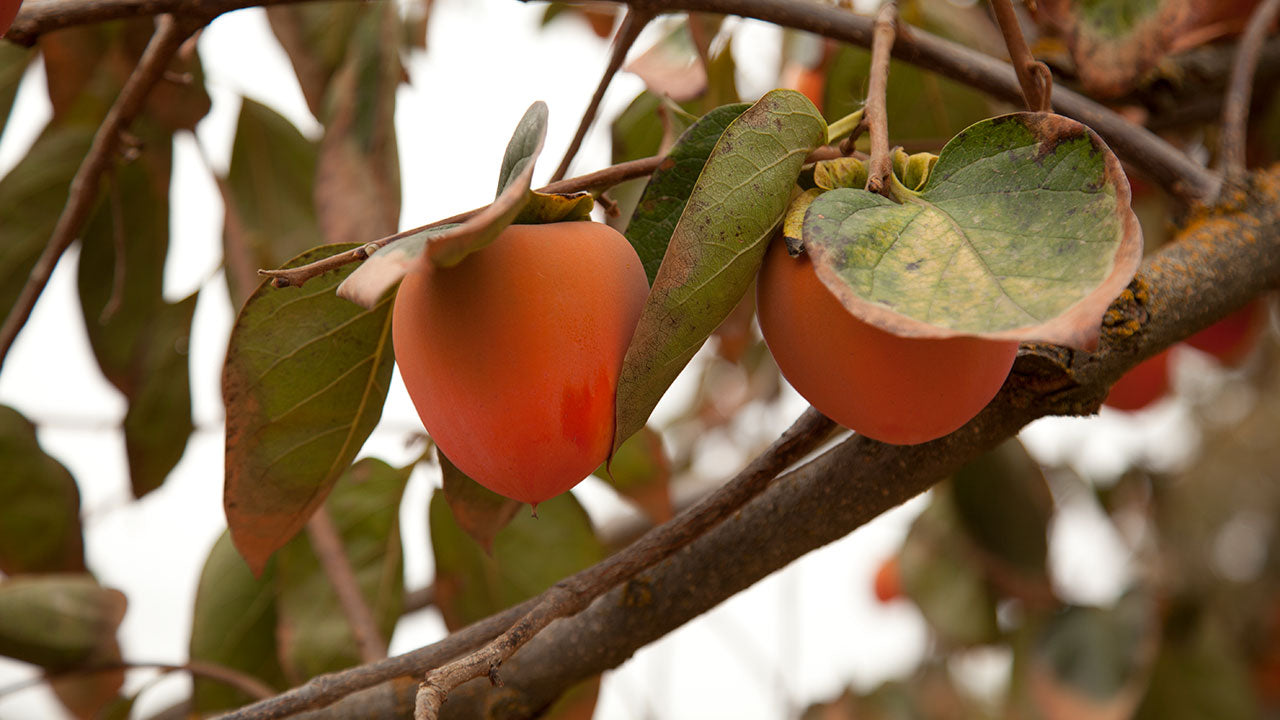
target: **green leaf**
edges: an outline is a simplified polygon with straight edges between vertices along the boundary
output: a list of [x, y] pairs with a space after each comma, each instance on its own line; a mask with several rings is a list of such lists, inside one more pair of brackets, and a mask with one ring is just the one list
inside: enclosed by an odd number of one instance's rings
[[89, 575], [46, 575], [8, 578], [0, 582], [0, 654], [56, 671], [73, 667], [94, 657], [100, 650], [115, 643], [116, 630], [125, 613], [127, 600], [119, 591], [102, 587]]
[[8, 315], [51, 235], [57, 220], [65, 204], [71, 181], [92, 142], [94, 128], [80, 125], [48, 125], [43, 131], [26, 155], [0, 182], [0, 271], [0, 314]]
[[987, 585], [980, 567], [960, 530], [953, 508], [945, 497], [936, 497], [914, 522], [903, 545], [899, 560], [903, 592], [918, 606], [926, 621], [945, 642], [963, 646], [982, 644], [995, 640], [998, 635], [995, 600]]
[[[224, 532], [212, 548], [202, 570], [195, 600], [189, 649], [190, 660], [208, 662], [245, 673], [277, 689], [285, 686], [284, 674], [278, 660], [276, 632], [277, 616], [274, 562], [256, 579], [234, 547], [229, 533]], [[209, 713], [241, 706], [254, 699], [223, 683], [197, 676], [193, 680], [192, 709], [198, 713]]]
[[[223, 390], [227, 416], [225, 506], [232, 538], [255, 573], [261, 573], [269, 556], [300, 529], [356, 455], [380, 417], [393, 365], [390, 331], [392, 296], [385, 297], [369, 311], [340, 299], [332, 290], [352, 271], [347, 265], [312, 279], [304, 287], [278, 289], [263, 283], [244, 305], [232, 329], [223, 376]], [[289, 266], [299, 266], [352, 248], [338, 245], [313, 249], [290, 261]]]
[[539, 504], [537, 517], [521, 513], [495, 536], [492, 555], [487, 554], [457, 524], [442, 491], [436, 491], [430, 506], [430, 533], [436, 568], [436, 601], [449, 628], [453, 630], [536, 595], [558, 581], [603, 559], [605, 553], [584, 510], [571, 493], [566, 493]]
[[633, 502], [656, 524], [664, 523], [673, 516], [670, 488], [671, 463], [664, 449], [661, 434], [647, 426], [624, 441], [608, 462], [595, 471], [595, 475], [610, 482], [611, 486], [620, 494]]
[[[413, 466], [397, 469], [377, 459], [364, 458], [351, 467], [335, 486], [325, 506], [339, 534], [359, 587], [385, 641], [389, 640], [401, 612], [404, 589], [401, 539], [398, 521], [401, 496]], [[276, 565], [279, 653], [287, 673], [296, 683], [320, 674], [358, 665], [362, 661], [357, 644], [332, 585], [316, 557], [308, 536], [301, 534], [280, 550]]]
[[835, 189], [819, 197], [809, 208], [804, 225], [804, 242], [820, 278], [854, 315], [899, 335], [917, 336], [979, 335], [996, 339], [1035, 340], [1086, 349], [1096, 348], [1103, 311], [1134, 275], [1142, 255], [1141, 230], [1129, 204], [1129, 187], [1118, 161], [1097, 135], [1078, 122], [1047, 113], [1014, 113], [975, 124], [948, 142], [919, 195], [907, 197], [902, 204], [859, 189]]
[[613, 122], [611, 129], [612, 162], [617, 163], [652, 156], [659, 152], [664, 132], [657, 110], [662, 104], [662, 99], [646, 90], [637, 95], [632, 101]]
[[637, 249], [651, 285], [654, 280], [670, 240], [697, 180], [717, 142], [728, 126], [742, 114], [749, 106], [743, 103], [715, 108], [682, 133], [658, 169], [652, 174], [625, 233], [628, 240]]
[[617, 394], [617, 420], [613, 449], [642, 427], [662, 395], [704, 341], [737, 304], [756, 275], [770, 237], [783, 215], [801, 167], [809, 152], [826, 140], [826, 125], [811, 102], [797, 91], [773, 90], [731, 122], [715, 145], [680, 217], [652, 287], [622, 367]]
[[545, 140], [548, 110], [544, 102], [536, 101], [527, 110], [518, 124], [507, 146], [499, 176], [499, 192], [494, 202], [449, 232], [432, 237], [427, 247], [427, 257], [438, 267], [450, 267], [460, 262], [469, 254], [483, 248], [494, 240], [501, 231], [511, 224], [530, 199], [532, 175], [535, 163]]
[[1009, 589], [1016, 594], [1023, 582], [1033, 583], [1043, 596], [1049, 594], [1047, 562], [1048, 545], [1047, 530], [1053, 511], [1053, 499], [1040, 467], [1017, 439], [1013, 438], [959, 469], [952, 478], [950, 495], [961, 527], [984, 553], [985, 557], [1000, 564], [999, 571], [1012, 570], [1015, 576], [1007, 579], [1013, 584]]
[[[1138, 691], [1149, 665], [1154, 647], [1155, 606], [1137, 594], [1125, 595], [1113, 608], [1069, 607], [1050, 618], [1036, 638], [1032, 688], [1040, 706], [1050, 711], [1049, 718], [1089, 717], [1122, 719], [1131, 717], [1140, 696]], [[1067, 708], [1087, 708], [1091, 711], [1088, 715], [1069, 714]]]
[[393, 4], [363, 5], [353, 27], [344, 62], [330, 80], [322, 117], [327, 131], [320, 143], [315, 182], [315, 208], [327, 242], [364, 242], [394, 233], [400, 217], [400, 169], [394, 120], [396, 95], [402, 75], [398, 42], [400, 18]]
[[238, 307], [257, 285], [257, 269], [278, 267], [290, 258], [323, 242], [315, 210], [315, 181], [319, 149], [285, 118], [266, 106], [246, 98], [242, 101], [228, 174], [219, 185], [227, 208], [223, 237], [227, 268], [227, 280], [234, 304]]
[[127, 398], [129, 406], [124, 425], [132, 488], [137, 498], [159, 487], [183, 455], [192, 428], [187, 347], [196, 295], [171, 305], [163, 299], [163, 277], [169, 239], [170, 132], [144, 123], [136, 130], [148, 149], [138, 160], [118, 167], [108, 178], [105, 193], [82, 232], [78, 284], [82, 312], [92, 349], [103, 373]]
[[35, 50], [7, 42], [0, 44], [0, 135], [4, 130], [20, 83], [31, 60], [35, 55]]
[[34, 426], [16, 410], [0, 404], [0, 467], [5, 468], [0, 474], [0, 571], [9, 575], [60, 572], [80, 572], [85, 570], [80, 512], [80, 495], [74, 478], [63, 465], [43, 451], [38, 442]]
[[1167, 622], [1159, 653], [1148, 681], [1146, 694], [1133, 716], [1133, 720], [1197, 720], [1204, 717], [1219, 720], [1249, 720], [1266, 716], [1261, 713], [1248, 667], [1242, 654], [1243, 649], [1224, 623], [1210, 617], [1202, 617], [1193, 621], [1193, 627], [1176, 629], [1172, 633]]
[[866, 165], [862, 160], [854, 157], [841, 157], [816, 162], [814, 166], [814, 182], [817, 187], [824, 190], [832, 190], [838, 188], [845, 188], [864, 189], [868, 175]]
[[437, 456], [441, 467], [443, 493], [457, 525], [480, 545], [486, 553], [492, 555], [494, 538], [514, 517], [523, 503], [500, 495], [479, 484], [453, 465], [437, 447]]

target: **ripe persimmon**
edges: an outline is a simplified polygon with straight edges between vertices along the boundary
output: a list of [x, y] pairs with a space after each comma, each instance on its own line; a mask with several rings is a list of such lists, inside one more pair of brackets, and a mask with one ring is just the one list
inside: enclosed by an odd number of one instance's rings
[[22, 0], [0, 0], [0, 36], [2, 36], [7, 32], [19, 11]]
[[1132, 411], [1143, 409], [1166, 395], [1170, 387], [1169, 349], [1144, 360], [1124, 374], [1110, 389], [1103, 405], [1119, 410]]
[[956, 431], [991, 401], [1009, 373], [1017, 351], [1017, 342], [969, 337], [930, 338], [899, 336], [870, 324], [851, 314], [817, 277], [808, 255], [790, 258], [781, 239], [776, 239], [768, 250], [758, 279], [757, 298], [760, 329], [785, 379], [820, 412], [856, 432], [892, 444], [919, 444]]
[[580, 221], [538, 225], [517, 225], [507, 228], [490, 244], [451, 268], [426, 267], [407, 274], [398, 290], [393, 315], [393, 345], [404, 382], [427, 431], [445, 455], [468, 476], [499, 494], [535, 505], [569, 489], [594, 471], [606, 458], [613, 444], [616, 386], [622, 363], [648, 291], [646, 275], [634, 249], [618, 231], [600, 223]]
[[1224, 365], [1231, 367], [1240, 365], [1255, 345], [1265, 326], [1267, 319], [1267, 307], [1263, 300], [1255, 298], [1237, 310], [1210, 326], [1196, 333], [1185, 340], [1186, 344], [1214, 356]]
[[874, 576], [873, 589], [875, 596], [879, 602], [887, 604], [904, 596], [901, 579], [899, 559], [896, 554], [887, 558], [882, 562]]

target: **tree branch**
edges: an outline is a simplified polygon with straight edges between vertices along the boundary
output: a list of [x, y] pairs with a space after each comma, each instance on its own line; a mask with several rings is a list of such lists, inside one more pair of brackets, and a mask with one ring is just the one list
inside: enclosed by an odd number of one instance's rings
[[1021, 88], [1025, 105], [1029, 111], [1045, 112], [1051, 110], [1052, 75], [1048, 67], [1042, 63], [1036, 61], [1025, 41], [1019, 21], [1010, 0], [993, 0], [992, 7], [1011, 59], [1011, 64]]
[[362, 661], [366, 664], [387, 657], [387, 644], [382, 636], [372, 612], [362, 593], [339, 533], [326, 508], [322, 504], [307, 522], [306, 528], [312, 549], [337, 597], [352, 633]]
[[[478, 208], [375, 240], [352, 250], [334, 255], [312, 263], [293, 268], [272, 270], [260, 269], [257, 274], [271, 279], [274, 286], [279, 287], [300, 286], [309, 280], [323, 273], [350, 263], [367, 259], [376, 250], [392, 242], [438, 226], [463, 222], [485, 208]], [[569, 193], [595, 189], [609, 188], [624, 181], [651, 174], [664, 158], [655, 156], [626, 162], [574, 178], [550, 183], [537, 191], [547, 193]]]
[[892, 170], [888, 133], [887, 100], [887, 88], [891, 53], [896, 36], [897, 12], [896, 4], [892, 1], [884, 4], [876, 15], [872, 42], [868, 89], [862, 122], [869, 129], [870, 143], [870, 154], [867, 167], [868, 173], [865, 188], [869, 193], [888, 194], [888, 178]]
[[1266, 33], [1280, 9], [1280, 0], [1264, 0], [1255, 9], [1238, 44], [1231, 71], [1230, 80], [1223, 103], [1220, 169], [1229, 177], [1244, 172], [1248, 117], [1254, 77]]
[[185, 664], [177, 664], [141, 661], [122, 661], [56, 672], [49, 672], [0, 688], [0, 698], [53, 680], [115, 672], [122, 670], [158, 670], [162, 673], [181, 672], [222, 683], [256, 699], [270, 698], [278, 692], [255, 677], [234, 669], [210, 662], [193, 660]]
[[140, 111], [149, 92], [163, 76], [170, 61], [186, 39], [208, 21], [203, 17], [177, 17], [166, 15], [160, 18], [157, 27], [142, 56], [96, 133], [89, 150], [72, 180], [67, 201], [47, 245], [38, 259], [18, 297], [0, 329], [0, 367], [47, 284], [61, 256], [78, 235], [97, 201], [101, 176], [110, 165], [117, 149], [121, 132], [126, 130]]
[[[1280, 166], [1257, 175], [1237, 207], [1196, 217], [1178, 239], [1152, 259], [1112, 307], [1099, 350], [1091, 355], [1043, 345], [1024, 346], [1011, 376], [993, 402], [964, 427], [949, 436], [918, 446], [891, 446], [854, 435], [815, 460], [782, 477], [733, 516], [667, 560], [600, 597], [587, 610], [548, 627], [502, 666], [502, 688], [492, 688], [483, 678], [457, 688], [442, 709], [442, 719], [486, 717], [484, 707], [502, 707], [504, 719], [532, 717], [575, 683], [621, 664], [637, 650], [810, 551], [838, 539], [921, 492], [1041, 416], [1095, 413], [1111, 384], [1140, 361], [1204, 327], [1280, 282]], [[326, 711], [304, 716], [309, 719], [392, 718], [391, 708], [403, 708], [412, 690], [358, 694]]]
[[586, 110], [585, 110], [575, 134], [560, 163], [551, 178], [553, 182], [564, 178], [585, 137], [593, 121], [609, 85], [625, 60], [627, 54], [644, 28], [654, 15], [641, 8], [629, 7], [615, 36], [608, 64]]

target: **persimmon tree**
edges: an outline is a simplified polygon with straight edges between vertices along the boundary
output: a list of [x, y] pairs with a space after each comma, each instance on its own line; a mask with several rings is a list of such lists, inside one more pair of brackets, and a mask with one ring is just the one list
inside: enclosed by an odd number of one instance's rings
[[[37, 52], [45, 64], [53, 120], [0, 185], [0, 270], [5, 274], [0, 362], [23, 327], [65, 250], [79, 243], [79, 297], [96, 363], [129, 403], [123, 427], [133, 491], [138, 498], [164, 484], [193, 431], [185, 353], [196, 299], [163, 299], [173, 133], [192, 129], [210, 107], [193, 38], [225, 12], [263, 4], [323, 135], [312, 141], [268, 106], [244, 101], [222, 193], [225, 274], [236, 314], [224, 369], [226, 533], [211, 551], [200, 580], [187, 665], [195, 681], [189, 712], [228, 717], [523, 717], [590, 712], [601, 673], [742, 589], [928, 489], [936, 489], [876, 592], [915, 603], [937, 641], [915, 677], [813, 709], [825, 717], [946, 706], [961, 717], [1247, 717], [1280, 704], [1280, 575], [1205, 557], [1247, 509], [1271, 518], [1280, 498], [1266, 473], [1222, 472], [1234, 462], [1274, 469], [1275, 442], [1260, 440], [1275, 412], [1276, 361], [1265, 296], [1280, 280], [1280, 174], [1275, 161], [1276, 1], [1045, 2], [1026, 9], [1001, 0], [966, 8], [922, 0], [881, 6], [872, 17], [840, 5], [763, 0], [664, 0], [548, 5], [547, 18], [575, 14], [613, 36], [610, 63], [549, 185], [532, 188], [552, 108], [536, 102], [512, 131], [491, 205], [399, 233], [400, 163], [393, 120], [404, 52], [420, 52], [431, 4], [245, 0], [26, 0], [0, 46], [0, 107], [7, 109]], [[1047, 535], [1067, 467], [1042, 468], [1015, 439], [1036, 418], [1096, 413], [1114, 384], [1149, 358], [1172, 358], [1193, 347], [1221, 350], [1233, 382], [1264, 391], [1230, 427], [1205, 423], [1206, 451], [1174, 481], [1139, 465], [1112, 487], [1088, 489], [1114, 517], [1141, 524], [1150, 571], [1112, 607], [1072, 607], [1050, 580]], [[85, 562], [75, 479], [40, 447], [29, 420], [8, 407], [0, 413], [0, 653], [43, 667], [60, 698], [77, 716], [127, 717], [136, 698], [118, 695], [128, 662], [115, 640], [127, 599], [94, 581]], [[778, 368], [814, 406], [715, 492], [675, 509], [669, 489], [699, 451], [698, 435], [778, 391]], [[415, 370], [410, 392], [440, 437], [406, 468], [358, 455], [381, 415], [395, 362]], [[526, 479], [491, 476], [533, 463], [540, 487], [567, 487], [600, 459], [599, 474], [652, 520], [621, 547], [605, 544], [572, 494], [529, 493]], [[405, 590], [398, 516], [409, 474], [419, 463], [437, 468], [442, 482], [427, 508], [437, 575], [429, 593]], [[734, 81], [735, 16], [784, 28], [779, 88], [744, 99]], [[955, 651], [994, 644], [1014, 653], [1009, 692], [997, 708], [973, 706], [942, 669]], [[623, 64], [649, 86], [612, 124], [614, 164], [569, 177], [577, 150]], [[622, 242], [586, 224], [594, 214], [619, 229], [635, 252], [634, 291], [607, 293], [570, 243]], [[589, 362], [538, 342], [571, 342], [573, 305], [632, 304]], [[430, 602], [452, 633], [430, 646], [387, 658], [387, 640], [401, 616]], [[653, 408], [705, 345], [703, 381], [679, 429], [652, 422]], [[553, 269], [580, 277], [550, 284], [568, 295], [544, 306], [518, 296], [545, 288], [531, 276]], [[576, 222], [554, 258], [510, 237], [544, 237]], [[727, 366], [743, 377], [734, 400], [718, 397], [714, 371]], [[487, 326], [519, 317], [518, 346], [501, 345]], [[446, 324], [456, 343], [442, 372], [432, 342]], [[538, 501], [536, 517], [484, 486]], [[539, 307], [555, 308], [554, 333], [535, 327]], [[495, 403], [542, 381], [569, 385]], [[544, 478], [567, 452], [574, 477]], [[651, 49], [634, 47], [651, 25], [662, 29]], [[408, 306], [430, 294], [430, 323]], [[560, 379], [580, 364], [590, 377]]]

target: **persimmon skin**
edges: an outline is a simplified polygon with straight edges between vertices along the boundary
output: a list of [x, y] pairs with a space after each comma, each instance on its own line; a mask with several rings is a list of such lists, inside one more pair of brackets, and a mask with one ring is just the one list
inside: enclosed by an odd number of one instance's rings
[[5, 35], [17, 15], [23, 0], [0, 0], [0, 36]]
[[1146, 408], [1166, 395], [1170, 388], [1169, 350], [1167, 349], [1144, 360], [1124, 374], [1110, 389], [1103, 405], [1119, 410], [1131, 412]]
[[1230, 367], [1238, 367], [1246, 359], [1264, 330], [1267, 318], [1266, 305], [1261, 299], [1256, 298], [1212, 325], [1194, 334], [1185, 340], [1186, 344], [1216, 357], [1221, 364]]
[[797, 391], [819, 411], [853, 431], [890, 444], [911, 445], [939, 438], [961, 427], [991, 401], [1005, 380], [1017, 353], [1017, 342], [968, 337], [912, 338], [899, 336], [864, 322], [848, 312], [819, 279], [807, 255], [790, 258], [781, 239], [776, 239], [766, 253], [757, 288], [758, 315], [762, 333], [783, 375]]
[[499, 494], [534, 505], [570, 489], [601, 465], [612, 447], [615, 418], [615, 393], [622, 362], [648, 292], [647, 278], [637, 254], [621, 233], [594, 221], [564, 223], [510, 226], [491, 244], [451, 268], [427, 267], [405, 276], [398, 291], [393, 312], [393, 344], [403, 380], [428, 433], [448, 459], [471, 478]]

